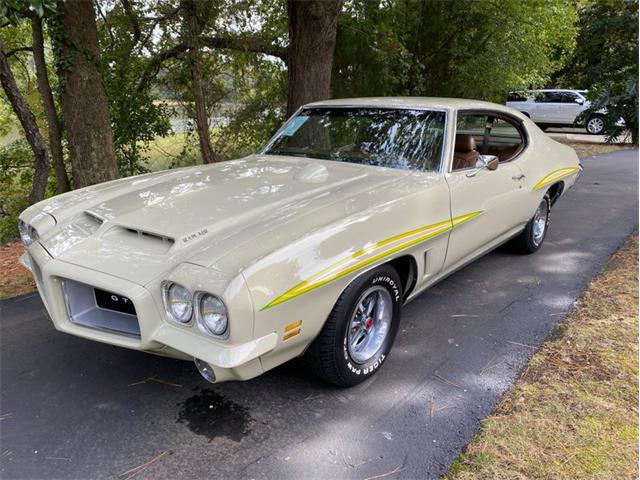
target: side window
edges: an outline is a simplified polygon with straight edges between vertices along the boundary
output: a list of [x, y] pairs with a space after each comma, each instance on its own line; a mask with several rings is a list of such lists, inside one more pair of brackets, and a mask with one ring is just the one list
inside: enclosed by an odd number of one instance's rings
[[561, 94], [558, 92], [542, 92], [536, 95], [536, 103], [561, 103]]
[[513, 122], [503, 118], [495, 118], [489, 137], [488, 154], [498, 156], [500, 163], [508, 162], [514, 158], [524, 149], [525, 143], [521, 130]]
[[521, 153], [526, 145], [526, 140], [516, 120], [511, 120], [506, 117], [493, 115], [489, 113], [462, 113], [458, 115], [452, 170], [461, 170], [474, 168], [481, 155], [495, 155], [501, 163], [507, 162], [512, 160]]
[[481, 154], [479, 148], [482, 143], [487, 122], [489, 116], [478, 114], [459, 114], [457, 119], [455, 143], [452, 170], [461, 170], [475, 168], [477, 160], [479, 159]]
[[576, 101], [578, 101], [582, 100], [578, 95], [572, 92], [563, 92], [562, 97], [562, 103], [566, 103], [575, 104], [580, 103]]

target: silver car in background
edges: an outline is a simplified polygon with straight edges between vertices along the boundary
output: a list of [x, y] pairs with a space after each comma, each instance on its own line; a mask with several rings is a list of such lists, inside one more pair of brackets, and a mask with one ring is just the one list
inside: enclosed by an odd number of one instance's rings
[[526, 115], [543, 129], [551, 127], [569, 127], [582, 126], [586, 129], [587, 133], [596, 135], [603, 134], [605, 125], [604, 118], [604, 111], [591, 114], [586, 120], [579, 116], [591, 106], [586, 97], [587, 90], [543, 89], [524, 92], [511, 92], [508, 97], [506, 105], [521, 112]]

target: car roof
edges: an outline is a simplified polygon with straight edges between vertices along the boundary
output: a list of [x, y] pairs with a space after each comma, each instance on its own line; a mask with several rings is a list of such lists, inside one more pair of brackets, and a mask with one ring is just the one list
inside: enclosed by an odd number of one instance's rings
[[536, 90], [533, 90], [533, 92], [574, 92], [581, 93], [586, 92], [586, 90], [574, 89], [540, 89]]
[[350, 98], [326, 100], [310, 103], [303, 106], [308, 107], [365, 107], [388, 108], [422, 108], [443, 109], [447, 110], [454, 109], [484, 109], [504, 111], [506, 113], [514, 114], [516, 111], [503, 105], [484, 101], [455, 98], [431, 97], [362, 97], [360, 98]]

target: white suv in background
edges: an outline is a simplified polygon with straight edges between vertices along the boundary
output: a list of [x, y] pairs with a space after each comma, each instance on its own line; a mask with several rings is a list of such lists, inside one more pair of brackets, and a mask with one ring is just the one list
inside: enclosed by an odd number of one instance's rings
[[[576, 121], [579, 115], [590, 107], [590, 103], [586, 98], [586, 90], [544, 89], [524, 92], [511, 92], [508, 97], [506, 105], [519, 111], [528, 116], [543, 129], [551, 127], [573, 127], [577, 125]], [[588, 117], [583, 125], [589, 134], [602, 134], [605, 126], [603, 116], [599, 111]]]

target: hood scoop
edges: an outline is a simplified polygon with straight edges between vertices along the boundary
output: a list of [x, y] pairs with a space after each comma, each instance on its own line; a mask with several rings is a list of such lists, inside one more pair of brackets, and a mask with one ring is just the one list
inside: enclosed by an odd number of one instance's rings
[[150, 254], [165, 254], [172, 248], [175, 243], [175, 239], [155, 233], [127, 227], [118, 225], [115, 225], [105, 232], [102, 236], [103, 239], [126, 246], [127, 248], [138, 249]]
[[104, 218], [89, 210], [85, 210], [82, 215], [80, 219], [76, 223], [78, 226], [82, 227], [86, 230], [88, 234], [93, 234], [101, 227], [105, 220]]

